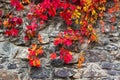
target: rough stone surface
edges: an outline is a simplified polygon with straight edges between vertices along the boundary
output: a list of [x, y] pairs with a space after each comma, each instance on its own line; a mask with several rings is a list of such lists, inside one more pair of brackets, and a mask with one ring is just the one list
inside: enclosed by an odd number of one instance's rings
[[[27, 42], [24, 41], [24, 35], [25, 37], [24, 30], [20, 30], [20, 36], [18, 37], [7, 37], [4, 35], [4, 31], [1, 25], [0, 28], [0, 80], [120, 80], [120, 11], [117, 12], [113, 14], [105, 13], [103, 19], [105, 23], [105, 31], [103, 34], [101, 30], [101, 26], [98, 22], [95, 26], [98, 38], [98, 43], [88, 44], [87, 40], [86, 39], [84, 44], [76, 44], [69, 47], [67, 48], [71, 49], [73, 56], [73, 60], [69, 63], [71, 64], [64, 64], [64, 61], [59, 58], [61, 57], [57, 57], [54, 61], [50, 59], [50, 54], [54, 52], [56, 52], [58, 56], [59, 54], [59, 50], [60, 48], [55, 46], [53, 42], [56, 36], [61, 32], [66, 29], [66, 26], [64, 25], [64, 21], [61, 19], [56, 18], [53, 20], [48, 21], [45, 25], [41, 24], [39, 26], [44, 28], [39, 30], [38, 31], [38, 32], [43, 40], [41, 44], [37, 39], [37, 36], [31, 40]], [[28, 57], [28, 47], [29, 49], [31, 43], [34, 43], [42, 46], [44, 50], [44, 54], [41, 56], [39, 56], [41, 61], [41, 67], [37, 68], [31, 67], [27, 59]], [[4, 10], [2, 14], [2, 17], [10, 11], [11, 11], [10, 5], [10, 0], [0, 0], [0, 10]], [[25, 18], [27, 11], [22, 11], [20, 12], [14, 11], [13, 15], [22, 16], [24, 23], [26, 23], [19, 27], [21, 28], [19, 29], [25, 29], [28, 24], [28, 23]], [[82, 51], [86, 52], [85, 53], [85, 62], [83, 63], [81, 68], [77, 68], [80, 53], [78, 53]], [[106, 4], [107, 7], [111, 7], [114, 5], [113, 4], [112, 0], [106, 0], [110, 2]], [[110, 19], [115, 16], [116, 14], [116, 21], [112, 24]], [[111, 31], [111, 25], [115, 26], [114, 27], [114, 31]], [[27, 10], [30, 8], [26, 5], [25, 8]]]
[[8, 71], [2, 70], [0, 70], [0, 80], [19, 80], [19, 79], [16, 73]]

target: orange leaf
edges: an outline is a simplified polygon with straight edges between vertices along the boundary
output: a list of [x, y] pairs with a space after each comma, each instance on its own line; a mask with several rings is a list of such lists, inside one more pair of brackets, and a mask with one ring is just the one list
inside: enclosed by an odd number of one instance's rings
[[81, 54], [78, 61], [78, 67], [79, 69], [82, 65], [82, 64], [85, 60], [84, 56], [84, 52], [79, 53]]
[[42, 41], [42, 38], [40, 34], [38, 34], [38, 40], [41, 44]]
[[4, 21], [3, 24], [5, 27], [9, 27], [10, 25], [8, 21]]
[[36, 50], [36, 57], [38, 54], [42, 55], [43, 53], [42, 46], [40, 47]]
[[97, 41], [97, 36], [94, 34], [93, 33], [90, 37], [90, 41]]
[[40, 67], [41, 65], [41, 63], [39, 59], [37, 58], [34, 59], [29, 61], [30, 65], [36, 67]]
[[32, 44], [32, 49], [30, 50], [34, 50], [33, 51], [37, 49], [37, 45], [36, 44]]

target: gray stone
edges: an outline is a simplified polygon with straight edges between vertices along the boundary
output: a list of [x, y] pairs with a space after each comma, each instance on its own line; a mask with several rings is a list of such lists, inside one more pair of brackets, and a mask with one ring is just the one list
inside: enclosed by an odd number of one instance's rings
[[118, 54], [118, 51], [111, 51], [110, 54], [114, 56]]
[[118, 47], [113, 45], [108, 45], [104, 47], [105, 50], [112, 51], [118, 50]]
[[56, 71], [55, 72], [55, 76], [64, 78], [72, 76], [75, 74], [73, 70], [69, 69], [60, 69]]
[[113, 68], [113, 64], [109, 62], [102, 62], [101, 66], [103, 70], [104, 69], [108, 69], [109, 70]]
[[50, 42], [50, 40], [48, 34], [44, 33], [39, 34], [41, 35], [42, 40], [42, 44], [46, 44]]
[[78, 79], [82, 76], [83, 71], [82, 70], [78, 70], [74, 72], [76, 73], [73, 75], [73, 78]]
[[55, 60], [51, 60], [51, 65], [55, 67], [58, 67], [63, 66], [64, 62], [63, 60], [59, 59], [53, 59]]
[[50, 53], [55, 52], [55, 45], [52, 43], [50, 43], [49, 47]]
[[119, 41], [119, 37], [111, 37], [109, 38], [111, 42], [115, 42]]
[[117, 70], [119, 70], [120, 72], [120, 63], [115, 63], [114, 65], [114, 69]]
[[0, 34], [0, 42], [6, 41], [5, 40], [5, 38], [3, 34]]
[[17, 67], [17, 65], [15, 64], [10, 64], [12, 63], [8, 64], [7, 68], [10, 69], [16, 69]]
[[98, 38], [98, 42], [102, 45], [106, 45], [110, 42], [109, 38], [104, 37], [104, 38], [100, 36]]
[[120, 49], [115, 57], [117, 60], [120, 60]]
[[99, 54], [100, 60], [101, 61], [107, 61], [107, 56], [108, 58], [107, 54], [108, 56], [109, 52], [105, 50], [101, 50], [103, 51], [100, 51], [100, 56]]
[[117, 71], [113, 70], [108, 70], [107, 73], [112, 76], [115, 76], [117, 73]]
[[14, 44], [18, 46], [22, 46], [25, 45], [23, 40], [20, 39], [14, 42]]
[[0, 69], [4, 68], [4, 66], [2, 65], [0, 65]]
[[40, 58], [40, 59], [42, 66], [42, 67], [49, 66], [50, 66], [50, 62], [48, 58]]
[[73, 58], [71, 62], [69, 63], [77, 63], [80, 56], [80, 54], [78, 53], [74, 53], [73, 56]]
[[0, 70], [0, 80], [20, 80], [18, 78], [17, 73], [4, 70]]
[[85, 52], [86, 54], [85, 53], [85, 58], [87, 62], [96, 62], [100, 61], [100, 56], [99, 58], [100, 53], [99, 50], [90, 50]]
[[92, 78], [97, 77], [103, 77], [107, 76], [107, 73], [102, 69], [101, 68], [98, 64], [94, 63], [89, 63], [86, 69], [84, 70], [83, 75], [84, 77], [88, 77]]
[[42, 67], [40, 68], [32, 68], [31, 71], [31, 78], [34, 80], [35, 79], [48, 78], [50, 75], [50, 70], [45, 68], [46, 67]]
[[60, 31], [54, 31], [49, 34], [50, 37], [54, 37], [58, 36], [58, 35]]
[[116, 33], [110, 33], [109, 36], [112, 37], [119, 37], [120, 35], [117, 31]]
[[10, 59], [14, 58], [17, 52], [18, 48], [18, 47], [11, 43], [7, 42], [0, 42], [0, 55], [2, 55], [2, 57], [8, 57]]
[[28, 52], [29, 54], [28, 47], [18, 47], [18, 51], [16, 57], [14, 58], [23, 59], [27, 59], [28, 57]]

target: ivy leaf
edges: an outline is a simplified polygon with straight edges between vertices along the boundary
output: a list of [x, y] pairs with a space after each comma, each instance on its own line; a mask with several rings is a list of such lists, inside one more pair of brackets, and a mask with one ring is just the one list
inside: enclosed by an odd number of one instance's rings
[[79, 69], [82, 65], [82, 64], [85, 60], [84, 56], [84, 52], [81, 52], [80, 55], [78, 62], [78, 67]]
[[41, 45], [36, 51], [36, 57], [38, 55], [42, 55], [43, 54], [43, 50]]
[[12, 36], [18, 36], [18, 32], [20, 32], [16, 29], [14, 28], [10, 30]]
[[51, 8], [48, 10], [48, 14], [53, 17], [54, 16], [56, 15], [56, 9], [55, 8]]
[[71, 52], [63, 48], [61, 48], [60, 51], [60, 59], [63, 59], [66, 64], [68, 64], [73, 58]]
[[57, 56], [56, 53], [52, 53], [51, 52], [50, 57], [53, 61], [54, 58], [55, 60]]
[[72, 40], [64, 38], [66, 39], [63, 40], [64, 44], [64, 45], [69, 46], [73, 45], [72, 44]]
[[59, 46], [58, 45], [63, 43], [63, 39], [61, 38], [55, 38], [54, 43], [55, 46]]
[[22, 3], [18, 0], [11, 0], [11, 5], [17, 9], [15, 10], [19, 10], [17, 11], [22, 10], [23, 10], [24, 7], [23, 7]]
[[41, 62], [40, 62], [39, 58], [35, 58], [35, 59], [29, 61], [29, 64], [32, 66], [36, 67], [40, 67], [41, 66]]

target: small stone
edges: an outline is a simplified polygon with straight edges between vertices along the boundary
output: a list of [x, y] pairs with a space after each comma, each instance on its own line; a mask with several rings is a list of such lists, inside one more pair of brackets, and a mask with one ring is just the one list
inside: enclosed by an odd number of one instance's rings
[[83, 50], [84, 50], [88, 49], [88, 44], [86, 40], [85, 39], [85, 43], [81, 44], [80, 48]]
[[80, 53], [79, 55], [79, 53], [75, 53], [73, 56], [73, 58], [71, 62], [69, 63], [77, 63], [78, 61]]
[[116, 71], [114, 70], [109, 70], [106, 72], [110, 75], [115, 76], [116, 75]]
[[22, 59], [28, 59], [28, 52], [29, 54], [28, 49], [27, 47], [18, 47], [18, 52], [15, 58]]
[[118, 50], [118, 47], [113, 45], [108, 45], [104, 47], [104, 49], [110, 51], [114, 51]]
[[109, 38], [111, 42], [117, 42], [119, 39], [119, 37], [113, 37]]
[[118, 51], [111, 51], [110, 54], [113, 55], [113, 56], [118, 54]]
[[14, 42], [16, 44], [14, 45], [21, 46], [26, 45], [23, 43], [25, 42], [20, 39]]
[[104, 38], [106, 37], [102, 38], [104, 37], [98, 37], [98, 42], [103, 45], [107, 45], [110, 41], [109, 38]]
[[104, 77], [106, 78], [102, 78], [102, 80], [114, 80], [110, 77]]
[[117, 55], [114, 57], [118, 60], [120, 60], [120, 50]]
[[108, 62], [102, 62], [101, 66], [103, 70], [104, 69], [108, 69], [108, 70], [112, 69], [113, 66], [114, 65]]
[[17, 73], [4, 70], [0, 70], [0, 80], [20, 80], [18, 78]]
[[8, 57], [10, 59], [14, 58], [15, 54], [16, 55], [18, 48], [18, 47], [11, 43], [7, 42], [0, 42], [0, 55], [2, 55], [4, 57]]
[[16, 38], [10, 38], [10, 41], [13, 42], [17, 41], [19, 39], [15, 37]]
[[103, 77], [107, 76], [106, 72], [102, 69], [101, 68], [98, 64], [94, 63], [89, 63], [91, 64], [88, 64], [87, 68], [84, 70], [83, 75], [83, 76], [88, 78], [89, 76], [89, 78], [94, 77]]
[[5, 41], [5, 39], [3, 35], [1, 36], [0, 34], [0, 42], [3, 41]]
[[39, 34], [41, 35], [42, 41], [41, 43], [44, 44], [46, 44], [50, 42], [50, 40], [48, 34], [44, 33]]
[[79, 72], [77, 73], [72, 77], [76, 79], [80, 78], [81, 74]]
[[2, 65], [0, 65], [0, 69], [4, 68], [4, 66]]
[[52, 43], [50, 43], [49, 47], [50, 53], [55, 52], [55, 45]]
[[117, 32], [115, 33], [110, 33], [109, 36], [112, 37], [118, 37], [119, 35], [119, 33]]
[[45, 58], [40, 58], [40, 59], [42, 66], [42, 67], [49, 66], [50, 66], [50, 62], [49, 59]]
[[115, 71], [116, 70], [120, 70], [120, 63], [115, 63], [114, 66]]
[[7, 68], [10, 69], [16, 69], [17, 67], [17, 65], [15, 64], [10, 64], [12, 63], [8, 64]]
[[87, 62], [96, 62], [100, 61], [99, 52], [99, 50], [89, 50], [85, 52], [86, 54], [85, 53], [85, 58]]
[[59, 59], [55, 59], [51, 61], [51, 65], [55, 67], [58, 67], [63, 66], [64, 62], [63, 60]]
[[63, 78], [69, 77], [74, 75], [75, 74], [73, 70], [69, 69], [60, 69], [56, 71], [55, 72], [55, 76]]
[[54, 37], [58, 36], [58, 35], [60, 31], [54, 31], [49, 34], [50, 37]]
[[35, 79], [48, 78], [50, 75], [50, 70], [45, 68], [46, 67], [42, 67], [40, 68], [32, 68], [31, 71], [31, 78], [34, 80]]

